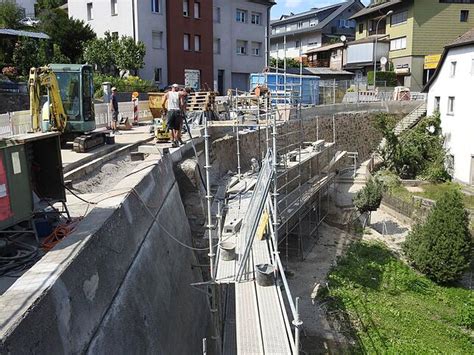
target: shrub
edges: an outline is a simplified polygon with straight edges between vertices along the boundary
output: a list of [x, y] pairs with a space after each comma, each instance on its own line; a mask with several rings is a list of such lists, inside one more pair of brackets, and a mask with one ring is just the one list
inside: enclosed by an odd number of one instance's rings
[[16, 68], [15, 67], [7, 66], [9, 67], [4, 67], [2, 70], [2, 74], [9, 78], [10, 79], [14, 79], [18, 76], [18, 72]]
[[383, 187], [383, 183], [379, 180], [374, 178], [370, 178], [366, 185], [363, 189], [358, 192], [353, 200], [354, 204], [358, 210], [361, 214], [377, 210], [380, 205], [382, 199]]
[[465, 211], [461, 193], [458, 189], [452, 189], [446, 191], [439, 199], [425, 223], [416, 225], [413, 230], [408, 236], [404, 245], [404, 250], [409, 260], [413, 265], [417, 269], [435, 281], [441, 283], [451, 282], [458, 279], [468, 267], [470, 262], [471, 242], [467, 212]]
[[[397, 86], [397, 82], [396, 73], [392, 71], [387, 71], [383, 72], [381, 71], [377, 71], [376, 80], [378, 82], [386, 81], [386, 86]], [[373, 85], [374, 77], [374, 72], [369, 70], [367, 80], [368, 80], [368, 84]]]

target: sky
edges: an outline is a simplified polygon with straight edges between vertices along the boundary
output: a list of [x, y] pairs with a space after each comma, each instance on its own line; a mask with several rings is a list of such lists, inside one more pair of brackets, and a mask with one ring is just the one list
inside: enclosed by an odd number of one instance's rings
[[[277, 4], [272, 8], [271, 17], [273, 19], [278, 19], [283, 14], [287, 14], [291, 12], [297, 13], [309, 10], [311, 8], [315, 7], [319, 8], [337, 3], [343, 2], [345, 0], [276, 0]], [[371, 1], [369, 0], [361, 0], [366, 5]]]

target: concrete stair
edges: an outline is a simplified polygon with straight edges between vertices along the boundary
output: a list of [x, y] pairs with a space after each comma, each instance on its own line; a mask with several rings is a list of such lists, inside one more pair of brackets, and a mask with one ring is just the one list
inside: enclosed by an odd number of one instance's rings
[[394, 130], [394, 131], [397, 136], [401, 135], [402, 133], [416, 125], [420, 120], [420, 119], [426, 115], [427, 111], [427, 107], [426, 102], [423, 102], [423, 103], [401, 120], [396, 126]]

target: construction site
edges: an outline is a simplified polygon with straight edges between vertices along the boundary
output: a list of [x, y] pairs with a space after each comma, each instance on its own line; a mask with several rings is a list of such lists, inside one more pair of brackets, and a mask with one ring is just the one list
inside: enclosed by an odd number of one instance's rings
[[[225, 97], [209, 91], [188, 94], [182, 146], [172, 147], [162, 105], [164, 94], [150, 93], [147, 103], [121, 105], [120, 134], [112, 134], [107, 127], [111, 117], [107, 106], [93, 105], [87, 95], [79, 96], [79, 115], [71, 121], [72, 98], [61, 97], [61, 78], [68, 71], [58, 64], [30, 72], [31, 111], [0, 115], [2, 126], [0, 173], [2, 190], [0, 216], [0, 353], [103, 353], [224, 354], [308, 354], [308, 338], [325, 338], [326, 327], [315, 318], [311, 296], [315, 285], [324, 281], [324, 272], [314, 270], [318, 277], [311, 275], [308, 257], [312, 252], [326, 253], [318, 241], [329, 238], [337, 249], [343, 248], [332, 237], [327, 218], [342, 225], [352, 206], [352, 196], [365, 179], [364, 172], [382, 138], [372, 125], [377, 113], [384, 112], [398, 116], [402, 122], [425, 115], [424, 101], [381, 101], [316, 105], [317, 86], [306, 84], [302, 75], [260, 73], [251, 93], [229, 90]], [[41, 109], [40, 85], [48, 87], [48, 104]], [[88, 81], [88, 65], [73, 68], [83, 81]], [[297, 285], [299, 271], [310, 280]], [[337, 256], [328, 255], [328, 268]]]

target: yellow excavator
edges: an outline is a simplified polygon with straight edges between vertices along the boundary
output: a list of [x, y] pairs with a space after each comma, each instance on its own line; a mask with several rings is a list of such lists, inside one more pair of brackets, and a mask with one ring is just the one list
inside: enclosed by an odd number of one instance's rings
[[[30, 104], [33, 131], [57, 131], [61, 133], [61, 139], [64, 143], [73, 140], [73, 149], [77, 152], [85, 152], [105, 143], [107, 132], [101, 131], [95, 132], [96, 126], [93, 99], [94, 88], [93, 83], [93, 69], [90, 65], [70, 64], [51, 64], [47, 66], [36, 68], [31, 68], [29, 76]], [[44, 86], [47, 91], [48, 101], [47, 110], [41, 110], [41, 90]]]

